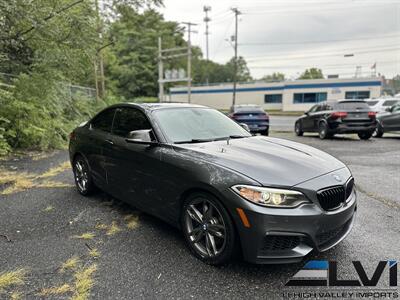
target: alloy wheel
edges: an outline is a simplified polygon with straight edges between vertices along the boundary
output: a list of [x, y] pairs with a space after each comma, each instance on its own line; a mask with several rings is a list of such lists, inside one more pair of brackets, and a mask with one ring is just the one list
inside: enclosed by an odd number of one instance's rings
[[85, 162], [83, 160], [79, 159], [75, 162], [74, 168], [75, 172], [75, 178], [77, 186], [80, 192], [83, 193], [87, 192], [89, 183], [88, 169]]
[[226, 227], [222, 215], [216, 206], [206, 199], [198, 198], [192, 201], [186, 208], [184, 219], [184, 226], [189, 238], [189, 240], [196, 252], [203, 257], [211, 258], [217, 256], [224, 251], [226, 244]]

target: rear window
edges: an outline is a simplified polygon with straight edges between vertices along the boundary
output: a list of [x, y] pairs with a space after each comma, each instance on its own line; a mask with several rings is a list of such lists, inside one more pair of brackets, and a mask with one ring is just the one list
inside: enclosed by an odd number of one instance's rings
[[369, 110], [369, 105], [365, 102], [357, 102], [353, 101], [355, 102], [342, 102], [336, 103], [334, 108], [340, 110], [365, 110], [363, 109]]
[[383, 104], [383, 106], [391, 106], [399, 102], [399, 100], [386, 100]]
[[244, 106], [242, 107], [235, 107], [234, 112], [237, 113], [264, 113], [264, 110], [259, 106]]
[[377, 104], [379, 102], [377, 101], [367, 101], [367, 103], [369, 106], [373, 106]]

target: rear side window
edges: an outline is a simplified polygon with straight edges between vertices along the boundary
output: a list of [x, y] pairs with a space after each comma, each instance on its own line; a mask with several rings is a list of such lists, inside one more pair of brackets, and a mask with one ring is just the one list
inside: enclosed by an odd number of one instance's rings
[[151, 129], [151, 126], [145, 115], [140, 111], [136, 109], [132, 108], [119, 108], [116, 113], [113, 127], [112, 132], [114, 134], [123, 137], [129, 137], [129, 133], [132, 131], [138, 130]]
[[365, 102], [340, 102], [335, 105], [335, 109], [342, 110], [369, 110], [369, 105]]
[[383, 104], [383, 106], [392, 106], [400, 101], [398, 100], [386, 100]]
[[109, 109], [99, 114], [91, 123], [92, 128], [107, 132], [111, 132], [111, 129], [115, 112], [115, 109]]

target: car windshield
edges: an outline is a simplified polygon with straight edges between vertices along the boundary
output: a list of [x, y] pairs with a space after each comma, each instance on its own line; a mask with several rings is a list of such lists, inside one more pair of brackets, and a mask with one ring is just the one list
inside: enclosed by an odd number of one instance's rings
[[154, 115], [156, 120], [160, 126], [162, 131], [166, 135], [168, 139], [174, 143], [196, 143], [235, 138], [248, 137], [252, 135], [244, 129], [238, 124], [223, 114], [216, 110], [207, 108], [171, 108], [154, 111]]
[[350, 102], [352, 101], [348, 101], [344, 102], [340, 102], [335, 105], [335, 109], [344, 110], [369, 110], [369, 107], [367, 103], [365, 102], [358, 101]]

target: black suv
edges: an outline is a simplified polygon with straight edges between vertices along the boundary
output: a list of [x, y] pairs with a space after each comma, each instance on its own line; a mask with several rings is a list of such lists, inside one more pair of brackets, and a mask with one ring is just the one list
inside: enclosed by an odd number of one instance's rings
[[295, 122], [295, 132], [297, 136], [302, 136], [304, 132], [318, 132], [321, 139], [329, 138], [338, 133], [357, 133], [360, 139], [366, 140], [370, 138], [374, 132], [377, 124], [376, 117], [376, 113], [372, 111], [366, 102], [362, 100], [339, 100], [335, 101], [329, 101], [315, 105]]

